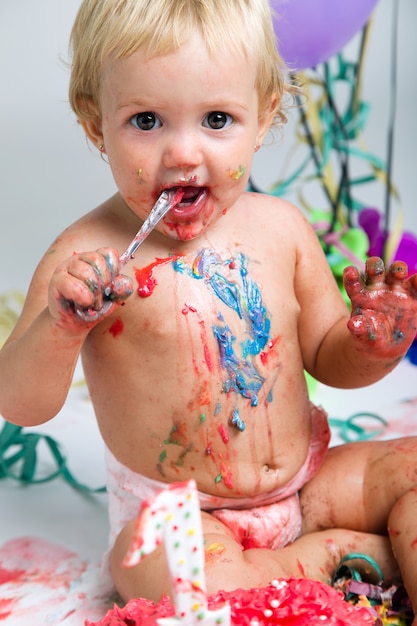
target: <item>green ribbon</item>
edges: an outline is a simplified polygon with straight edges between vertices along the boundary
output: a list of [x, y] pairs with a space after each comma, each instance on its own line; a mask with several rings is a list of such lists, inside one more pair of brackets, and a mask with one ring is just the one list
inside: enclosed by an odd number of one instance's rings
[[[42, 484], [61, 477], [74, 488], [85, 493], [106, 493], [106, 487], [92, 488], [78, 481], [68, 469], [66, 456], [62, 451], [59, 443], [49, 435], [26, 431], [21, 427], [6, 421], [0, 433], [0, 479], [11, 478], [25, 484]], [[43, 477], [36, 477], [38, 458], [38, 447], [41, 442], [45, 443], [56, 466], [55, 470]]]
[[[388, 424], [382, 417], [375, 413], [369, 412], [358, 412], [346, 419], [329, 418], [329, 424], [331, 428], [340, 428], [340, 432], [338, 433], [342, 440], [347, 443], [357, 441], [368, 441], [382, 434], [385, 428]], [[370, 418], [382, 424], [384, 428], [377, 430], [370, 430], [360, 425], [357, 421], [364, 418]]]

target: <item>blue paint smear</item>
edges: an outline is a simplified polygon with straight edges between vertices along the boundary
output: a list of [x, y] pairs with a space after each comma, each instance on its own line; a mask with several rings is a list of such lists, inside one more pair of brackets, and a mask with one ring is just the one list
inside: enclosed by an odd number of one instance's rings
[[[250, 357], [258, 355], [265, 347], [270, 338], [270, 320], [267, 314], [258, 285], [249, 278], [246, 258], [242, 253], [233, 259], [235, 271], [230, 269], [231, 259], [224, 261], [212, 249], [202, 249], [193, 262], [191, 268], [186, 266], [183, 259], [179, 259], [173, 263], [175, 271], [186, 273], [191, 277], [200, 280], [204, 280], [218, 298], [241, 319], [246, 322], [246, 339], [238, 345], [235, 344], [236, 340], [220, 312], [217, 316], [219, 324], [213, 326], [213, 332], [218, 344], [221, 364], [227, 375], [222, 389], [226, 393], [234, 392], [250, 400], [251, 406], [258, 406], [258, 393], [265, 381], [252, 361]], [[243, 432], [245, 425], [237, 413], [233, 413], [231, 423]], [[230, 280], [231, 271], [236, 275], [236, 279]], [[268, 402], [272, 402], [272, 392], [267, 397]]]

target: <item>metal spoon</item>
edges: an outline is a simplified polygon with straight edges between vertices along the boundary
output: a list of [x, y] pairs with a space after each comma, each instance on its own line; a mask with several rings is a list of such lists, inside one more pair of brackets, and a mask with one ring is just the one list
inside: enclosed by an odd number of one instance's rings
[[[158, 223], [171, 208], [179, 203], [183, 196], [183, 191], [179, 187], [176, 191], [170, 190], [164, 190], [161, 194], [137, 233], [129, 245], [120, 257], [120, 268], [124, 267], [133, 257], [139, 247]], [[111, 289], [107, 288], [104, 293], [106, 299], [101, 310], [97, 311], [91, 307], [86, 308], [75, 305], [75, 310], [78, 316], [85, 321], [94, 321], [100, 317], [109, 309], [112, 304], [111, 295]]]

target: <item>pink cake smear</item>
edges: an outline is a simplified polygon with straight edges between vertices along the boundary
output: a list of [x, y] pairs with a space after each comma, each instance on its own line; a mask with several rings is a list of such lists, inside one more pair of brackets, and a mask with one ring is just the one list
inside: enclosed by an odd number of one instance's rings
[[[230, 617], [232, 626], [265, 626], [269, 625], [294, 626], [312, 626], [322, 623], [328, 626], [370, 626], [375, 624], [375, 620], [367, 608], [353, 606], [345, 602], [341, 593], [320, 582], [306, 579], [292, 579], [274, 580], [269, 587], [246, 590], [240, 589], [230, 592], [222, 591], [208, 597], [208, 606], [210, 610], [215, 610], [227, 603], [230, 605]], [[173, 618], [176, 613], [175, 607], [165, 595], [158, 604], [142, 598], [131, 599], [123, 609], [115, 605], [100, 622], [85, 621], [86, 626], [159, 626], [165, 622], [164, 618]], [[204, 619], [200, 624], [204, 626]]]
[[134, 566], [151, 553], [159, 545], [164, 544], [170, 576], [173, 602], [165, 595], [158, 604], [143, 598], [131, 599], [123, 609], [115, 605], [100, 622], [87, 621], [86, 626], [213, 626], [257, 626], [274, 624], [300, 626], [309, 626], [323, 622], [328, 626], [363, 626], [374, 624], [374, 620], [367, 608], [358, 608], [345, 603], [343, 593], [317, 581], [292, 578], [273, 581], [268, 587], [248, 590], [238, 589], [232, 592], [220, 591], [209, 596], [206, 589], [204, 543], [198, 493], [195, 481], [171, 484], [144, 502], [138, 516], [133, 540], [124, 561], [126, 567]]

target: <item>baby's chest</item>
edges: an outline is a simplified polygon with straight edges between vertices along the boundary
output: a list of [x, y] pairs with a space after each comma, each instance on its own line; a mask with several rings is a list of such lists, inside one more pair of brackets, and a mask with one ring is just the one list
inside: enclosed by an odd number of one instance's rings
[[166, 263], [161, 261], [136, 270], [136, 289], [123, 310], [123, 321], [130, 348], [145, 357], [150, 365], [161, 354], [171, 373], [186, 377], [191, 362], [198, 378], [208, 375], [210, 380], [233, 380], [233, 385], [255, 386], [259, 369], [265, 377], [265, 363], [271, 369], [276, 360], [269, 353], [277, 353], [279, 342], [281, 351], [285, 344], [297, 334], [297, 308], [290, 281], [284, 284], [281, 273], [263, 273], [262, 266], [240, 253], [219, 255], [208, 249], [204, 249], [193, 257], [179, 257]]
[[204, 248], [192, 255], [160, 258], [144, 267], [133, 267], [135, 290], [129, 303], [131, 313], [141, 319], [154, 322], [158, 321], [159, 331], [168, 330], [174, 326], [189, 326], [190, 319], [217, 328], [228, 326], [249, 336], [254, 335], [262, 342], [262, 336], [268, 333], [271, 324], [287, 323], [289, 316], [293, 316], [296, 305], [292, 281], [286, 270], [274, 267], [263, 258], [254, 260], [240, 251], [218, 253], [209, 248]]

